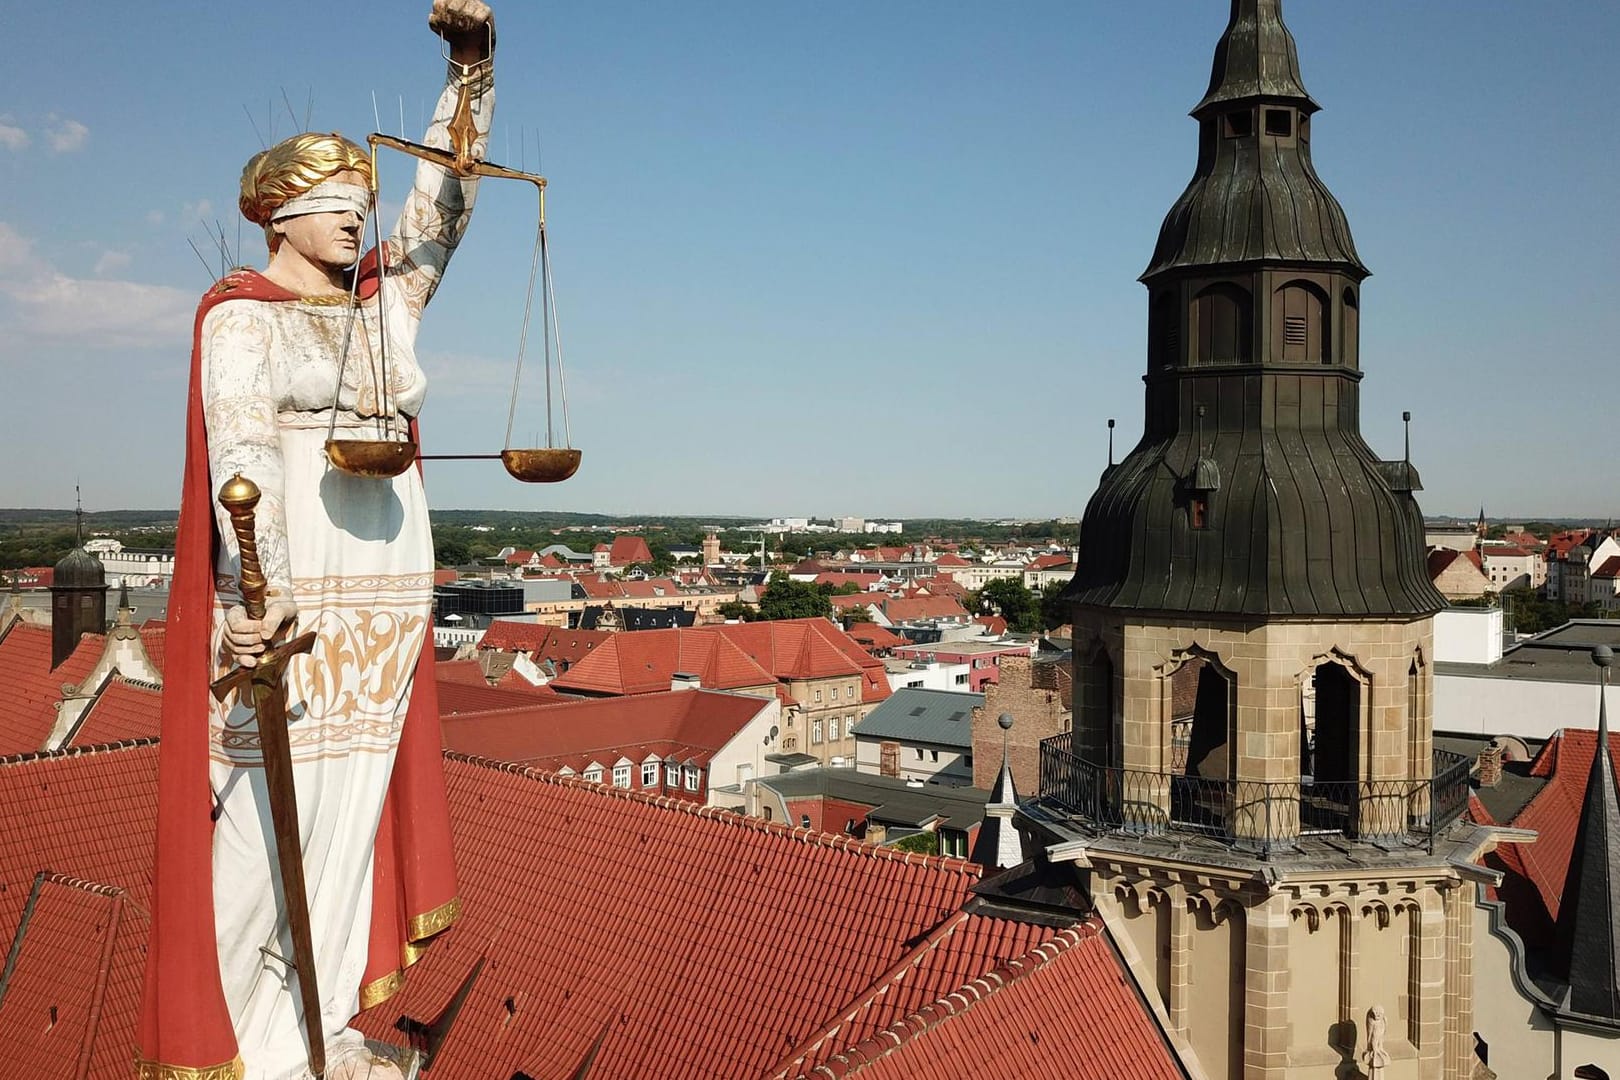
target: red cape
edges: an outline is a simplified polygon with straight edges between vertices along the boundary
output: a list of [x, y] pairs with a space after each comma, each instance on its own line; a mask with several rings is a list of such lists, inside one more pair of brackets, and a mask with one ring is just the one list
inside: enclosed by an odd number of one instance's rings
[[[298, 298], [253, 270], [238, 270], [216, 283], [200, 301], [195, 321], [187, 409], [185, 461], [174, 574], [167, 608], [167, 651], [162, 698], [156, 850], [151, 919], [139, 1031], [139, 1076], [144, 1080], [183, 1076], [190, 1080], [237, 1080], [243, 1069], [220, 981], [211, 880], [213, 801], [209, 780], [209, 726], [206, 700], [214, 674], [210, 648], [217, 543], [202, 400], [200, 332], [205, 318], [215, 305], [233, 300], [284, 302]], [[375, 843], [371, 943], [360, 994], [362, 1010], [382, 1002], [402, 986], [404, 969], [419, 957], [430, 939], [450, 925], [459, 913], [443, 769], [432, 637], [423, 646]], [[368, 299], [378, 287], [370, 256], [361, 271], [360, 296]]]

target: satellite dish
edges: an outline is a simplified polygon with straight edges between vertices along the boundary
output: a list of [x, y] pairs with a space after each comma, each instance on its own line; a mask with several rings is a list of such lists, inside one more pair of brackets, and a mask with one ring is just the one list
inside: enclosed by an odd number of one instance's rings
[[774, 725], [770, 728], [769, 737], [773, 739], [777, 737], [779, 730], [778, 726]]

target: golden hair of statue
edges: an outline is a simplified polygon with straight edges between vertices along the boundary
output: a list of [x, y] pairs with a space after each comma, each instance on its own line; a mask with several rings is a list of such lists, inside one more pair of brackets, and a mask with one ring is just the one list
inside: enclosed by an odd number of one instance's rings
[[252, 157], [243, 169], [240, 187], [239, 206], [245, 218], [263, 227], [270, 252], [274, 254], [281, 241], [270, 226], [271, 216], [276, 209], [334, 175], [346, 171], [362, 173], [368, 187], [375, 188], [372, 160], [367, 150], [339, 134], [306, 132], [286, 139]]

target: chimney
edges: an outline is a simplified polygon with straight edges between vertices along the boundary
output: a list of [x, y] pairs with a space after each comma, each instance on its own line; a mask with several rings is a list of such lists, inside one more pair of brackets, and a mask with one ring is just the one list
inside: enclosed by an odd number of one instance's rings
[[1501, 779], [1503, 768], [1504, 746], [1494, 741], [1478, 754], [1478, 782], [1481, 787], [1495, 787]]
[[701, 679], [698, 674], [683, 672], [674, 672], [671, 677], [671, 691], [702, 689]]

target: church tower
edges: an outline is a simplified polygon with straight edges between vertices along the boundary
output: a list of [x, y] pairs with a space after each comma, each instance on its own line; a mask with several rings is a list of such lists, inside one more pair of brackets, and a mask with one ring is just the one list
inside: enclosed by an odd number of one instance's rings
[[1371, 1038], [1389, 1058], [1380, 1080], [1463, 1080], [1472, 1064], [1470, 938], [1476, 877], [1470, 865], [1485, 835], [1459, 819], [1467, 801], [1469, 760], [1431, 747], [1432, 616], [1446, 604], [1427, 577], [1418, 477], [1408, 460], [1380, 460], [1359, 434], [1361, 263], [1344, 212], [1311, 165], [1315, 102], [1307, 92], [1278, 0], [1233, 0], [1206, 94], [1195, 108], [1199, 151], [1195, 175], [1164, 221], [1148, 270], [1148, 348], [1143, 435], [1133, 451], [1105, 471], [1084, 515], [1072, 599], [1075, 685], [1072, 730], [1042, 742], [1040, 793], [1023, 822], [1046, 839], [1048, 859], [1074, 863], [1179, 1050], [1210, 1080], [1334, 1080], [1361, 1066]]
[[103, 633], [107, 629], [106, 608], [108, 587], [102, 562], [84, 548], [82, 505], [76, 512], [78, 524], [75, 548], [56, 564], [50, 588], [52, 600], [52, 668], [59, 666], [74, 650], [81, 636], [86, 633]]

